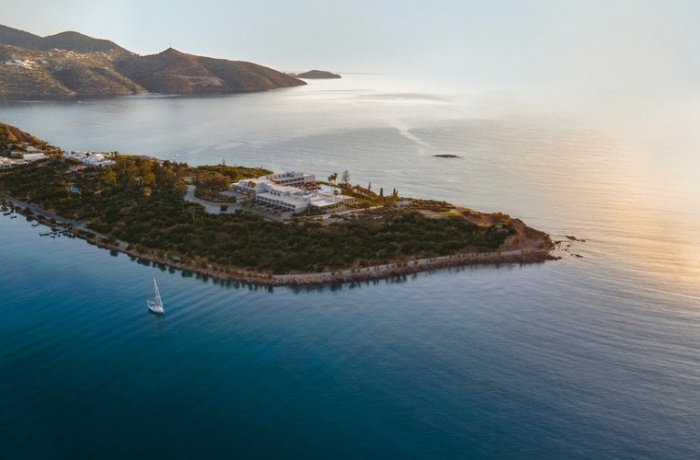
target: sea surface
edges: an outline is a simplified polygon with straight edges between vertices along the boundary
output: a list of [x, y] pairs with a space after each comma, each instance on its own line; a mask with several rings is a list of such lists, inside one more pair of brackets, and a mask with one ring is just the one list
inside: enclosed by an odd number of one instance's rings
[[[562, 240], [559, 261], [525, 266], [511, 265], [445, 270], [374, 282], [312, 288], [263, 288], [219, 282], [141, 263], [66, 237], [40, 237], [47, 228], [31, 226], [24, 218], [0, 215], [0, 459], [150, 458], [653, 459], [700, 458], [700, 166], [697, 97], [618, 98], [520, 89], [472, 88], [465, 84], [440, 85], [406, 75], [346, 74], [342, 80], [314, 81], [307, 86], [255, 94], [192, 98], [151, 95], [70, 102], [21, 102], [0, 104], [0, 119], [68, 150], [98, 150], [149, 155], [194, 164], [236, 164], [315, 173], [319, 178], [348, 169], [352, 182], [409, 196], [442, 199], [482, 211], [507, 213]], [[145, 306], [155, 276], [167, 311], [163, 319], [149, 314]]]

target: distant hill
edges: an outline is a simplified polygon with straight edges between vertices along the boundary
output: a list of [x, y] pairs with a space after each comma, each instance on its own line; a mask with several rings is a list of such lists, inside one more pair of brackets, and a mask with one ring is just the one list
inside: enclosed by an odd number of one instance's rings
[[25, 132], [14, 126], [2, 123], [0, 123], [0, 144], [11, 143], [21, 143], [36, 146], [44, 144], [44, 141], [41, 140], [32, 135]]
[[0, 123], [0, 156], [8, 156], [14, 150], [25, 150], [27, 146], [30, 146], [42, 149], [49, 147], [47, 143], [40, 139], [32, 135], [25, 132], [14, 126], [2, 123]]
[[41, 37], [24, 31], [0, 25], [0, 44], [11, 45], [32, 50], [48, 50], [57, 49], [83, 53], [99, 52], [110, 53], [118, 56], [135, 55], [135, 54], [121, 47], [112, 41], [100, 39], [96, 39], [73, 31], [63, 32], [53, 35], [45, 37]]
[[0, 97], [29, 99], [31, 100], [44, 99], [126, 95], [144, 92], [144, 88], [120, 74], [114, 69], [113, 56], [102, 52], [80, 53], [64, 50], [41, 51], [0, 44]]
[[36, 35], [27, 32], [1, 25], [0, 26], [0, 44], [4, 44], [22, 47], [32, 49], [38, 49], [41, 45], [42, 38]]
[[54, 49], [58, 49], [69, 50], [80, 53], [85, 53], [98, 52], [109, 53], [115, 56], [131, 56], [136, 54], [121, 47], [115, 43], [109, 40], [97, 39], [72, 31], [68, 31], [45, 37], [41, 42], [41, 49], [47, 50]]
[[336, 79], [341, 78], [341, 76], [327, 71], [315, 70], [310, 71], [295, 75], [297, 78], [306, 79]]
[[249, 92], [267, 90], [280, 87], [298, 86], [304, 83], [297, 79], [263, 66], [247, 62], [216, 59], [187, 54], [170, 48], [158, 54], [135, 57], [119, 60], [114, 64], [117, 70], [149, 91], [159, 93], [179, 93], [183, 94], [198, 93]]
[[43, 38], [27, 32], [0, 25], [0, 98], [44, 99], [126, 95], [147, 92], [175, 94], [226, 93], [264, 91], [275, 88], [302, 85], [307, 83], [267, 67], [247, 62], [225, 60], [191, 55], [172, 49], [151, 56], [140, 56], [108, 40], [96, 39], [77, 32], [64, 32]]

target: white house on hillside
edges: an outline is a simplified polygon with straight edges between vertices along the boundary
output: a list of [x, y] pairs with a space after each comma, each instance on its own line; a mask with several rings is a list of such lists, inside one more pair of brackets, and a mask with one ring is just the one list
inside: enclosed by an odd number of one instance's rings
[[79, 161], [84, 164], [91, 166], [110, 166], [116, 163], [112, 160], [107, 159], [111, 155], [107, 153], [96, 152], [70, 151], [72, 152], [64, 152], [63, 157], [69, 159], [73, 159]]

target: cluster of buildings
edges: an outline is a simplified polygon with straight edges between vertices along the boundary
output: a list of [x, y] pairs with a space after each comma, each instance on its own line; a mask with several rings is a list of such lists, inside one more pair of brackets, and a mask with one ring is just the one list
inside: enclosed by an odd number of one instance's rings
[[24, 151], [16, 150], [10, 152], [10, 157], [0, 157], [0, 168], [6, 168], [14, 166], [23, 165], [46, 158], [46, 154], [42, 150], [32, 146], [26, 146]]
[[[288, 172], [270, 174], [256, 179], [246, 179], [232, 184], [231, 191], [247, 196], [256, 203], [275, 208], [285, 212], [302, 213], [310, 210], [321, 212], [328, 211], [341, 205], [350, 203], [355, 200], [347, 195], [337, 194], [337, 189], [327, 192], [311, 186], [315, 181], [315, 175], [303, 172], [288, 171]], [[115, 164], [111, 153], [82, 151], [63, 152], [63, 158], [79, 161], [80, 165], [76, 165], [71, 169], [78, 170], [90, 166], [104, 167]], [[24, 164], [46, 158], [45, 153], [38, 149], [28, 146], [25, 151], [13, 151], [10, 158], [0, 156], [0, 168]]]
[[[7, 168], [15, 166], [24, 165], [47, 158], [45, 152], [33, 146], [27, 146], [22, 150], [13, 150], [8, 158], [0, 156], [0, 168]], [[86, 167], [89, 166], [109, 166], [115, 164], [115, 161], [111, 160], [112, 153], [94, 152], [72, 151], [63, 153], [64, 158], [76, 160]]]
[[4, 65], [9, 66], [14, 66], [30, 69], [34, 68], [32, 66], [33, 62], [28, 60], [24, 60], [12, 59], [13, 60], [8, 60], [4, 62]]
[[76, 160], [85, 165], [90, 166], [110, 166], [116, 163], [115, 161], [110, 159], [113, 155], [109, 153], [80, 151], [63, 152], [64, 158]]
[[265, 176], [255, 179], [242, 180], [232, 185], [232, 190], [250, 197], [257, 203], [278, 208], [286, 212], [301, 213], [309, 210], [320, 211], [326, 211], [334, 208], [342, 204], [346, 204], [352, 201], [352, 197], [308, 188], [309, 184], [315, 182], [315, 176], [309, 173], [290, 171]]

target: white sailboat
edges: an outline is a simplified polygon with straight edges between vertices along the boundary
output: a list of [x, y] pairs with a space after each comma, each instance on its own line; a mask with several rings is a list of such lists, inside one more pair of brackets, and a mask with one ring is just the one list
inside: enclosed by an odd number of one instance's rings
[[147, 305], [149, 310], [157, 314], [164, 314], [164, 309], [163, 305], [158, 288], [155, 278], [154, 277], [153, 282], [154, 297], [147, 300]]

